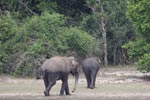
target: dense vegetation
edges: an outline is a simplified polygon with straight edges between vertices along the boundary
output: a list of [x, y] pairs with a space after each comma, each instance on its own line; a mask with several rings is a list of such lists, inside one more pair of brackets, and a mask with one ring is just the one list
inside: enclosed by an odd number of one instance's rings
[[149, 72], [150, 70], [150, 15], [149, 17], [150, 13], [150, 5], [149, 7], [150, 1], [148, 0], [129, 0], [127, 2], [128, 4], [127, 9], [128, 7], [127, 13], [128, 17], [133, 21], [133, 24], [136, 29], [136, 36], [134, 41], [130, 41], [126, 46], [125, 44], [125, 48], [129, 49], [128, 50], [128, 55], [133, 59], [137, 59], [136, 65], [137, 65], [139, 70], [143, 72]]
[[81, 62], [85, 57], [92, 56], [96, 56], [100, 57], [103, 62], [105, 66], [110, 65], [120, 65], [132, 64], [136, 62], [139, 70], [144, 71], [150, 71], [150, 33], [150, 20], [149, 15], [150, 13], [149, 0], [83, 0], [1, 0], [0, 3], [0, 69], [0, 73], [10, 74], [22, 76], [34, 76], [39, 66], [41, 66], [42, 62], [46, 59], [56, 55], [62, 55], [66, 56], [73, 55], [77, 57]]

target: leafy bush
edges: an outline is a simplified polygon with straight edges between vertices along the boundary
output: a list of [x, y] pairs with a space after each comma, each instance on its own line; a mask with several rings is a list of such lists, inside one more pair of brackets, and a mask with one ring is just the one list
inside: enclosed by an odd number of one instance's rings
[[0, 16], [0, 45], [1, 43], [0, 48], [0, 73], [4, 72], [7, 73], [9, 72], [10, 74], [11, 72], [12, 67], [11, 67], [13, 59], [15, 59], [12, 56], [12, 55], [14, 52], [14, 44], [16, 43], [15, 36], [16, 38], [16, 33], [18, 30], [18, 28], [15, 20], [11, 17], [9, 13], [6, 15]]
[[150, 70], [150, 61], [149, 63], [150, 59], [150, 52], [149, 54], [150, 50], [150, 43], [149, 45], [146, 41], [138, 39], [138, 40], [133, 42], [129, 42], [129, 43], [123, 46], [123, 48], [124, 48], [128, 49], [128, 53], [129, 57], [136, 60], [136, 65], [138, 66], [138, 70], [143, 71], [141, 72], [146, 72], [144, 71], [149, 72]]
[[[3, 67], [0, 68], [3, 72], [8, 73], [13, 72], [11, 73], [17, 76], [33, 76], [36, 74], [36, 70], [40, 67], [44, 60], [51, 57], [51, 56], [60, 55], [69, 55], [73, 53], [77, 55], [84, 56], [88, 53], [89, 53], [94, 43], [94, 39], [87, 33], [76, 27], [77, 28], [71, 27], [66, 27], [65, 24], [65, 18], [63, 15], [57, 14], [50, 14], [46, 12], [40, 16], [34, 16], [30, 18], [28, 18], [19, 26], [11, 17], [4, 20], [2, 21], [1, 19], [2, 25], [2, 32], [1, 41], [3, 45], [2, 44], [1, 49], [2, 55], [0, 56], [4, 59], [1, 60], [3, 60], [1, 64]], [[8, 66], [7, 68], [5, 67]]]
[[138, 70], [140, 70], [142, 72], [150, 72], [150, 53], [146, 54], [143, 55], [145, 56], [142, 56], [136, 64], [138, 66]]
[[78, 55], [83, 56], [87, 55], [91, 50], [93, 47], [95, 42], [93, 37], [92, 37], [87, 33], [77, 28], [68, 28], [70, 29], [66, 29], [64, 33], [64, 37], [65, 37], [70, 50], [73, 51], [75, 51]]
[[[138, 69], [141, 71], [144, 71], [149, 72], [150, 70], [149, 56], [150, 52], [150, 37], [149, 39], [150, 35], [149, 33], [150, 29], [150, 17], [147, 13], [149, 12], [150, 8], [149, 6], [150, 2], [149, 0], [127, 0], [127, 14], [128, 18], [130, 18], [133, 22], [133, 23], [136, 28], [137, 33], [137, 37], [140, 37], [140, 40], [137, 40], [134, 42], [129, 44], [129, 53], [131, 57], [135, 57], [138, 58], [138, 62], [136, 64], [138, 65]], [[141, 41], [142, 38], [143, 41]]]

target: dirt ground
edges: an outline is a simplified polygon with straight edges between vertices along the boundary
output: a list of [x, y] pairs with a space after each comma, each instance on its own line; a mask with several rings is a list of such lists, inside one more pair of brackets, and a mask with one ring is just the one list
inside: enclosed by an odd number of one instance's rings
[[[86, 81], [84, 76], [81, 72], [78, 87], [75, 93], [71, 93], [71, 95], [69, 96], [59, 96], [59, 93], [61, 85], [61, 81], [58, 81], [54, 87], [52, 89], [50, 93], [52, 95], [49, 97], [45, 97], [43, 93], [44, 89], [44, 85], [42, 80], [30, 79], [26, 79], [16, 78], [9, 76], [0, 76], [0, 100], [63, 100], [61, 99], [70, 100], [150, 100], [150, 73], [141, 73], [134, 68], [136, 67], [131, 67], [127, 66], [125, 67], [119, 66], [121, 67], [109, 68], [102, 68], [99, 72], [97, 76], [96, 84], [96, 88], [94, 89], [87, 89], [86, 86]], [[70, 76], [69, 79], [69, 85], [70, 91], [72, 90], [73, 86], [74, 80], [72, 76]]]

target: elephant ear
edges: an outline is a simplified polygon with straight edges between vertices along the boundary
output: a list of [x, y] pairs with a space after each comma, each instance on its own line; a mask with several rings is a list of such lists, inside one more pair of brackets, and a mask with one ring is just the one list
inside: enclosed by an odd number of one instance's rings
[[71, 63], [71, 69], [77, 68], [76, 67], [78, 64], [77, 60], [72, 56], [70, 57], [69, 58], [69, 59]]
[[72, 61], [72, 65], [75, 66], [79, 65], [78, 64], [77, 60], [74, 58]]
[[101, 61], [102, 60], [98, 59], [99, 63], [101, 63]]
[[71, 64], [74, 65], [75, 65], [75, 60], [72, 60]]
[[97, 60], [100, 64], [102, 63], [100, 59], [98, 57]]

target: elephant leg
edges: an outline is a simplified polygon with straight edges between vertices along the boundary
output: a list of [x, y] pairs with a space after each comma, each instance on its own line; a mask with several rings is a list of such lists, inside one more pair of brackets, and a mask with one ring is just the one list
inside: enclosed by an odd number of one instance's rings
[[68, 82], [67, 80], [65, 90], [66, 95], [71, 95], [69, 91]]
[[60, 95], [64, 95], [64, 91], [66, 94], [66, 95], [70, 95], [69, 91], [68, 82], [68, 73], [62, 80], [62, 84], [60, 92]]
[[94, 84], [93, 85], [95, 89], [95, 87], [96, 78], [97, 74], [98, 70], [97, 70], [94, 77]]
[[48, 86], [49, 82], [47, 77], [44, 77], [43, 80], [44, 80], [45, 90]]
[[91, 89], [95, 88], [94, 84], [95, 84], [96, 72], [97, 71], [92, 71], [91, 76], [91, 80], [90, 87]]
[[45, 90], [44, 92], [45, 96], [50, 96], [49, 91], [51, 90], [52, 86], [56, 84], [56, 81], [52, 81], [54, 82], [49, 82], [48, 86]]
[[51, 90], [52, 86], [56, 84], [56, 79], [55, 74], [51, 73], [46, 73], [48, 74], [44, 76], [46, 76], [44, 80], [45, 86], [45, 91], [44, 92], [45, 96], [50, 96], [49, 91]]
[[86, 78], [87, 84], [87, 88], [90, 88], [91, 78], [90, 72], [86, 71], [84, 71], [85, 76]]
[[49, 91], [48, 93], [47, 89], [49, 85], [49, 82], [47, 76], [44, 76], [43, 80], [44, 80], [45, 87], [45, 91], [44, 92], [45, 96], [49, 96]]

